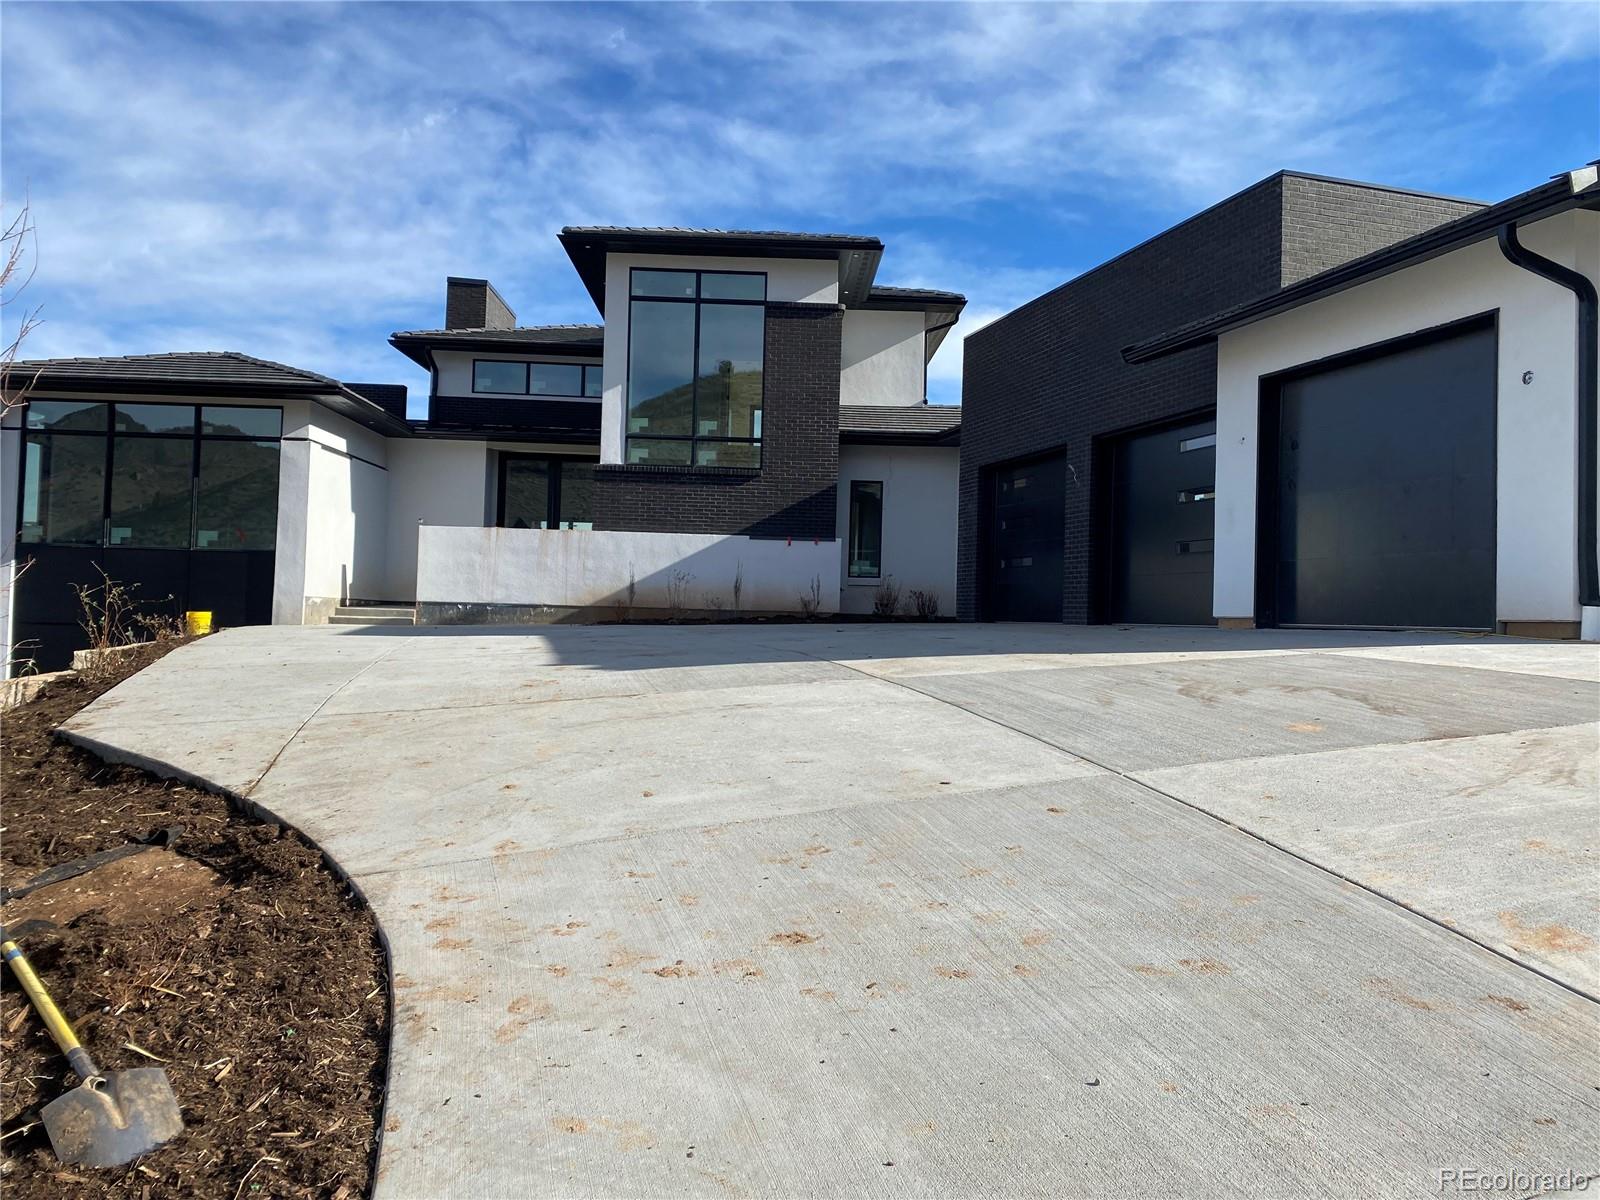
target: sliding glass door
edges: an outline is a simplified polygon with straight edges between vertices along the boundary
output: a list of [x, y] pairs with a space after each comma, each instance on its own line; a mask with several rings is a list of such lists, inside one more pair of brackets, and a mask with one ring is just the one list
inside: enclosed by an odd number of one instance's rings
[[594, 461], [542, 455], [502, 454], [500, 460], [498, 522], [501, 527], [528, 529], [592, 529], [593, 522]]

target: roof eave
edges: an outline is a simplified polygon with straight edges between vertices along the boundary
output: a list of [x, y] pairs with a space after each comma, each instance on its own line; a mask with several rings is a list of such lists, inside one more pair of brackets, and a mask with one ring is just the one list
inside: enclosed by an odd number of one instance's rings
[[422, 336], [397, 333], [390, 336], [389, 343], [402, 353], [425, 368], [432, 367], [427, 353], [435, 349], [455, 350], [498, 350], [504, 353], [549, 355], [567, 357], [595, 358], [603, 355], [603, 344], [566, 341], [550, 341], [533, 338], [522, 340], [503, 336], [475, 338], [470, 335]]
[[109, 379], [90, 376], [41, 372], [31, 376], [27, 386], [30, 393], [67, 392], [85, 394], [178, 396], [198, 400], [207, 398], [273, 400], [304, 399], [319, 403], [331, 411], [388, 436], [410, 436], [410, 426], [375, 403], [343, 387], [309, 381], [303, 384], [271, 384], [228, 381], [182, 380], [147, 377]]
[[960, 426], [951, 429], [932, 432], [908, 432], [841, 430], [839, 440], [841, 445], [958, 447], [960, 443]]

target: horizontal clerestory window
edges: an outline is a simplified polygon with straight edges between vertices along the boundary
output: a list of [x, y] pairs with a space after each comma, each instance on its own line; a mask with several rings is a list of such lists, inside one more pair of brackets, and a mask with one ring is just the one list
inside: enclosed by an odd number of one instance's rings
[[631, 273], [627, 402], [627, 462], [635, 464], [759, 468], [761, 464], [766, 283], [765, 273], [635, 269]]
[[20, 543], [163, 549], [270, 550], [275, 547], [282, 411], [277, 407], [260, 407], [35, 400], [27, 406], [23, 452]]
[[475, 393], [596, 398], [602, 395], [602, 366], [555, 362], [527, 362], [491, 360], [474, 360], [472, 389]]

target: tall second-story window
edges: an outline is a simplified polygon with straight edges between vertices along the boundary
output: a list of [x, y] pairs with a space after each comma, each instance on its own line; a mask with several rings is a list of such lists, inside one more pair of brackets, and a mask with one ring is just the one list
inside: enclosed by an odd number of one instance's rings
[[651, 465], [760, 467], [761, 447], [766, 276], [762, 273], [634, 269], [631, 273], [627, 407], [627, 462]]

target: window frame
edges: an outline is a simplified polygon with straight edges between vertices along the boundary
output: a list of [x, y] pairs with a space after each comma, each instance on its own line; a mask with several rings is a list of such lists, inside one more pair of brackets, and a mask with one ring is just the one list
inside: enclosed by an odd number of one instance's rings
[[566, 463], [571, 463], [598, 466], [598, 458], [572, 454], [554, 454], [531, 452], [499, 451], [496, 470], [497, 483], [495, 527], [510, 528], [506, 523], [507, 475], [508, 465], [515, 461], [541, 461], [549, 465], [547, 484], [547, 531], [576, 532], [564, 529], [562, 523], [561, 496]]
[[[252, 405], [196, 402], [184, 403], [147, 399], [134, 395], [125, 400], [101, 399], [83, 402], [103, 404], [106, 415], [101, 429], [56, 429], [28, 427], [26, 411], [19, 431], [23, 436], [18, 462], [16, 542], [20, 552], [21, 547], [77, 546], [108, 550], [154, 550], [178, 553], [197, 552], [276, 553], [276, 539], [271, 547], [200, 547], [195, 545], [202, 442], [235, 442], [272, 443], [278, 448], [280, 473], [283, 436], [283, 405]], [[117, 543], [110, 541], [116, 442], [122, 440], [159, 440], [189, 443], [190, 498], [188, 544], [180, 547], [156, 547]], [[98, 537], [91, 541], [67, 542], [23, 539], [23, 508], [29, 482], [27, 446], [35, 439], [62, 438], [100, 438], [103, 453]], [[188, 410], [193, 423], [188, 433], [118, 430], [115, 413], [119, 404], [148, 406], [155, 405]], [[278, 414], [277, 435], [204, 433], [205, 409], [251, 408]], [[41, 402], [57, 401], [61, 397], [39, 397]]]
[[[650, 466], [673, 471], [734, 471], [756, 474], [764, 468], [764, 435], [752, 439], [697, 434], [700, 371], [701, 305], [759, 308], [763, 310], [762, 349], [762, 423], [764, 428], [765, 401], [768, 355], [764, 311], [768, 303], [770, 272], [764, 271], [655, 266], [651, 267], [632, 266], [629, 270], [629, 327], [622, 395], [622, 418], [624, 430], [623, 461], [628, 466]], [[633, 327], [633, 305], [637, 302], [693, 305], [695, 309], [694, 330], [691, 350], [692, 378], [689, 435], [643, 434], [635, 435], [628, 428], [630, 416]], [[694, 296], [635, 296], [633, 274], [640, 272], [672, 272], [695, 276]], [[728, 275], [759, 277], [763, 280], [762, 299], [706, 299], [701, 296], [705, 275]], [[628, 463], [628, 446], [637, 437], [641, 441], [664, 441], [686, 443], [689, 449], [687, 464]], [[737, 466], [696, 463], [699, 443], [755, 446], [755, 466]]]
[[[846, 532], [846, 579], [866, 582], [882, 580], [884, 551], [883, 523], [886, 489], [883, 479], [859, 479], [851, 478], [848, 498]], [[858, 573], [855, 568], [856, 559], [857, 527], [856, 515], [858, 488], [876, 486], [878, 503], [877, 524], [877, 572], [870, 575]]]
[[[558, 359], [513, 360], [475, 357], [471, 361], [469, 382], [472, 395], [495, 396], [527, 396], [538, 399], [579, 399], [593, 402], [601, 399], [601, 394], [588, 395], [590, 372], [603, 383], [603, 364], [587, 363]], [[578, 367], [580, 390], [577, 394], [532, 392], [531, 369], [536, 366]], [[513, 365], [522, 367], [523, 386], [521, 390], [508, 391], [481, 389], [477, 386], [476, 372], [479, 364]]]

